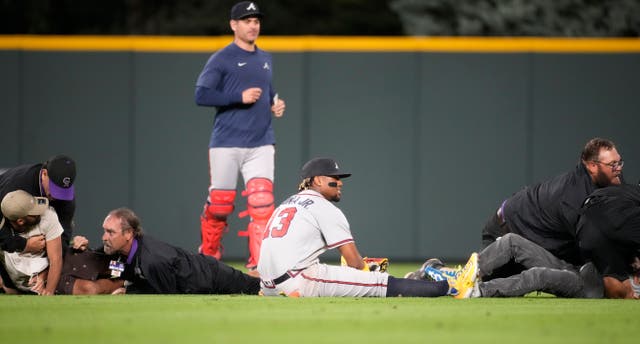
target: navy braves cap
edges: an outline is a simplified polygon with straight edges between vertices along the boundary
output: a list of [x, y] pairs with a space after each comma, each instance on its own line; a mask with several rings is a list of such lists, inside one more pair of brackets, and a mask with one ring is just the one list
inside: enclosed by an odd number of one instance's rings
[[76, 176], [76, 166], [74, 160], [65, 155], [57, 155], [50, 158], [43, 167], [47, 170], [49, 178], [49, 190], [52, 198], [59, 200], [64, 200], [68, 201], [74, 199], [74, 183]]
[[303, 165], [301, 172], [302, 178], [308, 178], [318, 176], [334, 176], [340, 178], [345, 178], [351, 176], [351, 173], [347, 173], [340, 169], [338, 163], [334, 159], [328, 158], [314, 158]]
[[259, 8], [255, 2], [244, 1], [236, 4], [232, 7], [230, 14], [230, 18], [234, 20], [243, 19], [243, 18], [252, 17], [262, 18], [264, 15], [260, 12]]

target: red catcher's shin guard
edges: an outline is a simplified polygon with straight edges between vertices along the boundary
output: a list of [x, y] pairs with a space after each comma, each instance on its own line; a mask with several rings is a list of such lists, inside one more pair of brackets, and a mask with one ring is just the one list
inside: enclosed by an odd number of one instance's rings
[[247, 196], [247, 210], [240, 213], [239, 216], [242, 217], [249, 215], [251, 219], [246, 232], [238, 234], [249, 237], [249, 248], [250, 256], [246, 267], [251, 269], [257, 266], [259, 259], [260, 251], [263, 235], [266, 225], [270, 218], [274, 210], [273, 184], [269, 179], [263, 178], [253, 178], [247, 182], [246, 190], [242, 192], [242, 196]]
[[250, 269], [257, 267], [259, 259], [262, 240], [266, 223], [259, 224], [254, 221], [249, 223], [247, 231], [248, 231], [248, 243], [250, 256], [246, 265], [244, 266]]
[[223, 247], [220, 242], [227, 226], [226, 222], [214, 218], [210, 219], [203, 215], [200, 217], [201, 223], [201, 238], [202, 242], [199, 248], [199, 252], [205, 255], [212, 256], [219, 260], [222, 258]]
[[233, 204], [236, 194], [235, 190], [215, 190], [211, 190], [201, 216], [201, 235], [202, 243], [199, 249], [200, 253], [212, 256], [219, 260], [222, 256], [223, 249], [220, 242], [224, 233], [227, 228], [227, 224], [226, 220], [227, 216], [233, 212]]

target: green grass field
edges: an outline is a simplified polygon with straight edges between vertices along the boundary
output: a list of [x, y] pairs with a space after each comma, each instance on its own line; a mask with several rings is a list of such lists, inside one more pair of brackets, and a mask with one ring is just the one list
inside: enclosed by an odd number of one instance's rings
[[[224, 343], [412, 343], [416, 342], [439, 343], [494, 343], [498, 340], [507, 343], [636, 343], [640, 337], [640, 302], [631, 300], [577, 300], [540, 296], [505, 299], [478, 299], [456, 300], [449, 297], [431, 298], [337, 298], [293, 299], [283, 297], [271, 298], [252, 296], [147, 295], [103, 296], [62, 296], [48, 297], [0, 295], [0, 337], [4, 343]], [[390, 266], [390, 272], [397, 277], [415, 268], [416, 264], [398, 264]]]

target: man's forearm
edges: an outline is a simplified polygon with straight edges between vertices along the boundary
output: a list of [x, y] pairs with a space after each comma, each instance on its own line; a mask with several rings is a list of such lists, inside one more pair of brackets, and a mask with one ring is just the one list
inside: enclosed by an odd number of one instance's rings
[[619, 299], [630, 298], [634, 298], [633, 295], [634, 294], [628, 279], [624, 281], [620, 281], [615, 278], [607, 276], [603, 278], [604, 282], [605, 292], [605, 296], [608, 298], [615, 298]]
[[60, 279], [62, 268], [63, 263], [62, 256], [62, 251], [61, 238], [59, 237], [52, 240], [47, 241], [47, 254], [49, 261], [49, 269], [46, 286], [45, 290], [47, 294], [51, 295], [55, 294], [56, 287]]

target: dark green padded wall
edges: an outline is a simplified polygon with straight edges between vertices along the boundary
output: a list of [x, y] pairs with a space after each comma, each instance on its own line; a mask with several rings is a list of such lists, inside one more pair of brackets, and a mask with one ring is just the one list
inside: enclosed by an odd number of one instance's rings
[[413, 54], [333, 54], [325, 53], [311, 55], [309, 86], [309, 104], [310, 156], [333, 156], [347, 169], [353, 172], [353, 176], [345, 180], [342, 199], [339, 205], [349, 220], [357, 242], [363, 254], [371, 256], [383, 256], [392, 252], [401, 256], [411, 248], [416, 226], [412, 199], [414, 192], [411, 182], [414, 178], [416, 135], [413, 124], [415, 116], [415, 101], [406, 95], [414, 93], [418, 83], [413, 68], [417, 60]]
[[568, 163], [577, 164], [579, 157], [579, 150], [590, 137], [599, 136], [611, 138], [619, 145], [618, 149], [627, 161], [624, 171], [628, 178], [627, 182], [637, 182], [640, 177], [640, 141], [638, 137], [640, 126], [640, 97], [638, 97], [638, 80], [640, 80], [640, 54], [625, 54], [609, 55], [605, 54], [561, 55], [547, 54], [549, 55], [536, 55], [532, 73], [532, 87], [531, 106], [533, 115], [530, 129], [533, 134], [531, 158], [532, 162], [532, 179], [539, 180], [566, 169]]
[[[96, 243], [100, 236], [99, 230], [106, 213], [113, 205], [130, 204], [132, 190], [131, 169], [132, 142], [131, 119], [133, 115], [131, 81], [132, 75], [131, 53], [80, 53], [24, 52], [19, 62], [21, 74], [16, 86], [20, 88], [18, 120], [21, 124], [19, 135], [20, 146], [15, 148], [20, 155], [22, 164], [43, 161], [53, 154], [66, 152], [78, 161], [77, 194], [78, 201], [76, 221], [77, 233], [87, 235]], [[3, 65], [3, 76], [5, 71], [16, 67]], [[5, 161], [4, 148], [1, 162]]]
[[0, 105], [0, 130], [2, 130], [2, 135], [0, 135], [0, 169], [9, 166], [20, 163], [22, 141], [20, 133], [21, 129], [20, 121], [21, 91], [20, 93], [21, 77], [21, 54], [18, 52], [4, 51], [0, 51]]
[[478, 248], [481, 228], [502, 199], [525, 181], [528, 164], [526, 150], [528, 107], [528, 87], [529, 55], [523, 54], [427, 54], [421, 60], [420, 123], [420, 182], [418, 191], [420, 198], [420, 229], [415, 240], [419, 243], [417, 252], [444, 257], [457, 257], [464, 252], [470, 252]]
[[[637, 82], [640, 78], [640, 54], [554, 54], [374, 53], [301, 53], [274, 53], [275, 85], [288, 107], [284, 118], [273, 120], [277, 137], [275, 198], [279, 202], [297, 189], [299, 166], [312, 156], [335, 156], [354, 176], [346, 180], [340, 205], [347, 216], [362, 254], [370, 256], [387, 256], [399, 260], [419, 260], [431, 255], [461, 261], [480, 245], [480, 229], [500, 201], [523, 186], [573, 168], [583, 143], [594, 135], [615, 139], [627, 162], [624, 169], [629, 182], [640, 179], [640, 143], [636, 134], [640, 124]], [[146, 232], [195, 252], [199, 241], [199, 216], [208, 184], [207, 148], [214, 110], [196, 107], [193, 100], [194, 83], [209, 54], [196, 53], [70, 52], [2, 51], [0, 57], [1, 142], [0, 168], [44, 159], [53, 153], [66, 152], [79, 161], [77, 232], [99, 243], [101, 222], [109, 209], [128, 205], [141, 215]], [[246, 258], [246, 240], [234, 234], [246, 226], [246, 219], [236, 219], [237, 212], [245, 208], [240, 199], [224, 242], [228, 259]]]

